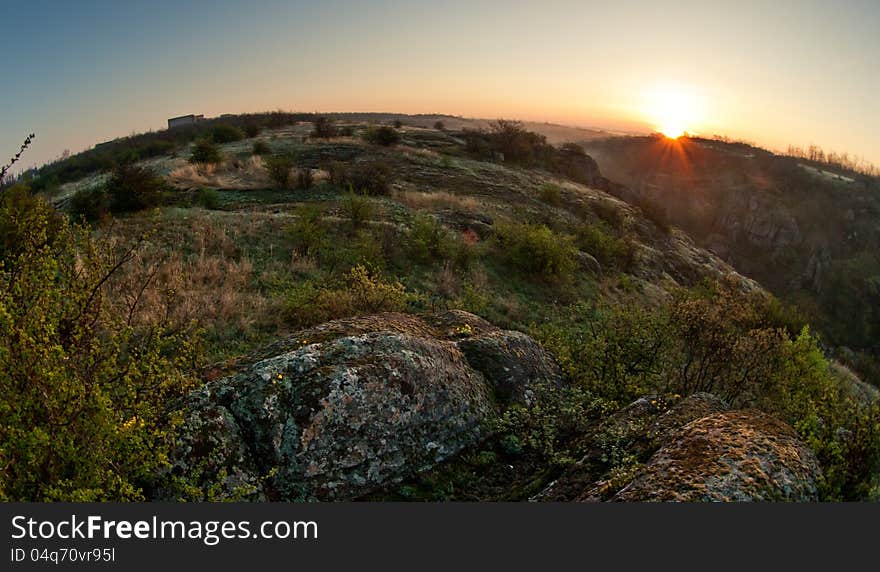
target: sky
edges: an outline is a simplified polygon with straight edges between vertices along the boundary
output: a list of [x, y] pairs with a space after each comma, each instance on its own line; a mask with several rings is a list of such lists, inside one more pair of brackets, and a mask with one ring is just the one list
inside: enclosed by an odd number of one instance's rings
[[0, 0], [0, 52], [4, 57], [0, 95], [0, 157], [12, 156], [27, 133], [37, 135], [22, 164], [42, 164], [68, 150], [75, 152], [116, 137], [165, 127], [167, 118], [192, 113], [215, 115], [280, 109], [294, 111], [373, 111], [447, 114], [486, 118], [504, 117], [637, 132], [678, 128], [704, 135], [722, 134], [776, 150], [814, 143], [880, 164], [880, 25], [880, 1], [822, 1], [601, 1], [363, 0], [359, 1], [199, 0]]

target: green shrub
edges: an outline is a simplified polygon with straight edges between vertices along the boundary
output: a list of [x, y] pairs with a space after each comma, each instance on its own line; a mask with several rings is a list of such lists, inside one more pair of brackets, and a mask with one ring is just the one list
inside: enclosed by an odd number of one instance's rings
[[195, 204], [205, 209], [214, 210], [218, 209], [220, 205], [220, 199], [216, 190], [208, 188], [201, 188], [196, 192], [195, 199]]
[[298, 219], [288, 228], [288, 234], [293, 244], [293, 249], [297, 254], [307, 256], [317, 256], [324, 250], [327, 240], [327, 231], [322, 221], [323, 211], [320, 207], [310, 205], [300, 209]]
[[319, 116], [314, 119], [314, 128], [311, 134], [312, 137], [317, 138], [331, 138], [337, 136], [337, 129], [332, 119], [324, 116]]
[[338, 185], [352, 192], [373, 196], [386, 195], [390, 192], [390, 187], [392, 180], [392, 171], [390, 165], [382, 161], [367, 161], [350, 164], [336, 163], [332, 166], [335, 171], [331, 173], [331, 180], [338, 181]]
[[252, 154], [258, 156], [262, 156], [271, 154], [271, 149], [267, 143], [263, 141], [254, 141], [252, 148]]
[[423, 263], [439, 262], [450, 259], [454, 250], [454, 240], [449, 231], [434, 217], [424, 214], [420, 214], [414, 217], [406, 242], [407, 249], [411, 259]]
[[0, 227], [13, 225], [21, 238], [20, 249], [0, 266], [0, 405], [0, 466], [4, 467], [0, 481], [1, 501], [142, 501], [159, 471], [167, 467], [175, 427], [183, 417], [178, 404], [196, 382], [187, 372], [195, 368], [196, 347], [190, 333], [173, 331], [161, 325], [144, 331], [130, 323], [128, 311], [116, 309], [118, 300], [106, 293], [118, 267], [134, 256], [134, 251], [118, 252], [107, 242], [93, 240], [90, 230], [47, 216], [50, 209], [38, 208], [24, 225], [8, 218], [9, 209], [0, 209]]
[[635, 245], [632, 241], [615, 237], [604, 224], [584, 224], [577, 228], [576, 240], [578, 247], [594, 256], [603, 266], [610, 266], [625, 271], [629, 270], [634, 264], [636, 255]]
[[289, 154], [276, 154], [264, 159], [264, 166], [273, 182], [283, 188], [289, 186], [291, 175], [291, 171], [295, 164], [295, 158]]
[[396, 144], [400, 141], [400, 135], [393, 127], [387, 126], [370, 126], [364, 134], [364, 139], [368, 142], [372, 144], [384, 146], [392, 146]]
[[559, 206], [562, 202], [561, 189], [557, 185], [550, 183], [546, 183], [541, 186], [539, 193], [540, 200], [545, 203], [552, 206]]
[[261, 128], [258, 124], [254, 123], [249, 123], [244, 126], [244, 131], [247, 138], [253, 138], [258, 136], [262, 132]]
[[294, 286], [288, 295], [285, 312], [288, 320], [296, 327], [308, 326], [340, 318], [373, 313], [405, 310], [407, 303], [407, 295], [404, 286], [398, 282], [388, 282], [362, 265], [356, 265], [334, 286], [318, 286], [312, 282], [301, 283]]
[[768, 324], [765, 296], [742, 291], [733, 283], [706, 282], [690, 290], [680, 290], [667, 308], [647, 309], [632, 304], [593, 307], [574, 306], [565, 322], [543, 325], [534, 334], [556, 357], [567, 376], [575, 385], [618, 407], [646, 394], [686, 396], [699, 391], [711, 392], [738, 408], [757, 407], [787, 422], [817, 454], [824, 474], [820, 495], [827, 500], [853, 500], [869, 498], [880, 491], [880, 422], [878, 404], [859, 400], [848, 386], [854, 382], [838, 377], [821, 352], [816, 338], [806, 328], [794, 337], [783, 328]]
[[106, 185], [106, 192], [110, 202], [110, 209], [114, 212], [132, 212], [155, 207], [161, 205], [166, 199], [166, 186], [164, 180], [149, 168], [143, 167], [128, 163], [123, 163], [114, 168]]
[[444, 131], [445, 129], [445, 125], [443, 121], [439, 120], [435, 122], [433, 126], [435, 130]]
[[213, 127], [211, 131], [211, 138], [215, 143], [220, 144], [230, 143], [241, 140], [245, 138], [245, 133], [236, 127], [226, 124], [221, 124]]
[[191, 155], [188, 161], [193, 164], [216, 164], [221, 163], [223, 159], [218, 146], [214, 141], [208, 138], [203, 138], [196, 141]]
[[110, 199], [105, 188], [100, 186], [95, 188], [78, 190], [70, 199], [69, 212], [73, 219], [77, 221], [82, 220], [90, 223], [99, 222], [107, 219], [110, 215]]
[[374, 214], [374, 206], [369, 198], [352, 193], [349, 193], [342, 203], [343, 210], [350, 222], [353, 229], [357, 230], [364, 226]]
[[643, 215], [665, 234], [671, 234], [672, 230], [672, 226], [668, 215], [663, 207], [655, 201], [648, 198], [642, 198], [636, 202]]
[[576, 266], [577, 249], [574, 245], [574, 238], [568, 235], [556, 234], [544, 225], [521, 223], [497, 225], [496, 239], [500, 255], [512, 266], [520, 271], [547, 279], [566, 279], [572, 277]]

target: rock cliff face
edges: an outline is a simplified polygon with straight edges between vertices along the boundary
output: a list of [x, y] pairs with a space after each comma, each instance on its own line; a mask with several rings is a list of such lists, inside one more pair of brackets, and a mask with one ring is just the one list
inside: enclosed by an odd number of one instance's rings
[[220, 498], [280, 499], [343, 499], [357, 496], [425, 469], [480, 441], [487, 434], [487, 423], [511, 402], [527, 403], [532, 383], [559, 383], [562, 378], [554, 361], [530, 338], [518, 332], [501, 331], [471, 314], [451, 312], [424, 319], [394, 313], [336, 321], [301, 332], [276, 346], [277, 354], [240, 369], [238, 373], [208, 384], [190, 396], [189, 413], [182, 428], [172, 474], [201, 476], [202, 482], [189, 483], [201, 487], [220, 480], [213, 494]]

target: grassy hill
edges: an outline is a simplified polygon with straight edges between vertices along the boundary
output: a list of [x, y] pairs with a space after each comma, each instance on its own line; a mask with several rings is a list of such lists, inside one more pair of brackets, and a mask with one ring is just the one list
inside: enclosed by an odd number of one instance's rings
[[[139, 498], [150, 495], [172, 442], [183, 396], [191, 389], [236, 372], [264, 356], [280, 339], [298, 348], [310, 343], [303, 332], [332, 320], [392, 312], [432, 316], [451, 309], [473, 313], [502, 329], [528, 333], [553, 355], [569, 389], [544, 388], [527, 407], [509, 408], [493, 426], [490, 439], [424, 474], [376, 493], [382, 498], [526, 499], [596, 449], [590, 470], [609, 498], [642, 468], [654, 451], [629, 433], [596, 432], [597, 424], [646, 395], [658, 416], [692, 394], [710, 392], [736, 408], [758, 408], [790, 424], [823, 464], [823, 499], [864, 498], [875, 495], [879, 428], [874, 417], [876, 392], [823, 355], [805, 322], [745, 274], [783, 293], [771, 266], [783, 268], [815, 244], [826, 235], [833, 255], [869, 251], [839, 248], [832, 231], [798, 228], [798, 238], [785, 238], [786, 222], [822, 206], [786, 197], [775, 185], [774, 161], [740, 181], [733, 167], [716, 175], [728, 185], [755, 190], [727, 205], [703, 184], [716, 154], [732, 164], [755, 160], [693, 141], [671, 164], [645, 168], [644, 152], [654, 161], [653, 139], [645, 152], [629, 139], [594, 141], [587, 155], [580, 146], [559, 144], [514, 122], [497, 122], [480, 131], [447, 118], [341, 115], [334, 121], [314, 116], [275, 113], [225, 118], [187, 129], [135, 136], [45, 167], [4, 192], [4, 309], [17, 319], [3, 321], [5, 345], [0, 355], [29, 356], [9, 376], [18, 386], [7, 388], [20, 423], [46, 424], [42, 397], [26, 380], [49, 365], [101, 419], [64, 436], [68, 456], [58, 461], [51, 425], [38, 445], [9, 428], [3, 437], [46, 467], [38, 480], [25, 471], [9, 478], [4, 494], [10, 498]], [[84, 441], [105, 443], [106, 467], [120, 457], [150, 459], [110, 474], [92, 472], [88, 459], [72, 460]], [[677, 200], [645, 201], [645, 192], [674, 179]], [[765, 260], [740, 251], [732, 233], [741, 226], [751, 253], [777, 248], [779, 257]], [[108, 388], [98, 396], [87, 386], [96, 370], [112, 389], [125, 381], [124, 400]], [[768, 223], [752, 197], [774, 197]], [[209, 498], [208, 491], [187, 486], [177, 489], [182, 497]], [[28, 322], [38, 307], [50, 318]], [[110, 339], [119, 351], [98, 352]], [[726, 252], [712, 245], [719, 233]], [[454, 336], [470, 336], [466, 323]], [[830, 196], [842, 192], [822, 182]], [[791, 174], [814, 177], [796, 166]], [[169, 387], [159, 380], [186, 379]], [[44, 212], [42, 197], [55, 207]]]

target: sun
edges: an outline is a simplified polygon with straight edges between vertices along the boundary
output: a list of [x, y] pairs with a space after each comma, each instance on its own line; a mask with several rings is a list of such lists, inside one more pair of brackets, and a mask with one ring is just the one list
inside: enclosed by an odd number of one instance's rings
[[679, 138], [686, 133], [693, 132], [700, 118], [702, 111], [702, 102], [693, 92], [679, 87], [667, 87], [665, 88], [657, 89], [647, 95], [645, 112], [648, 118], [653, 124], [655, 129], [667, 137], [673, 139]]

